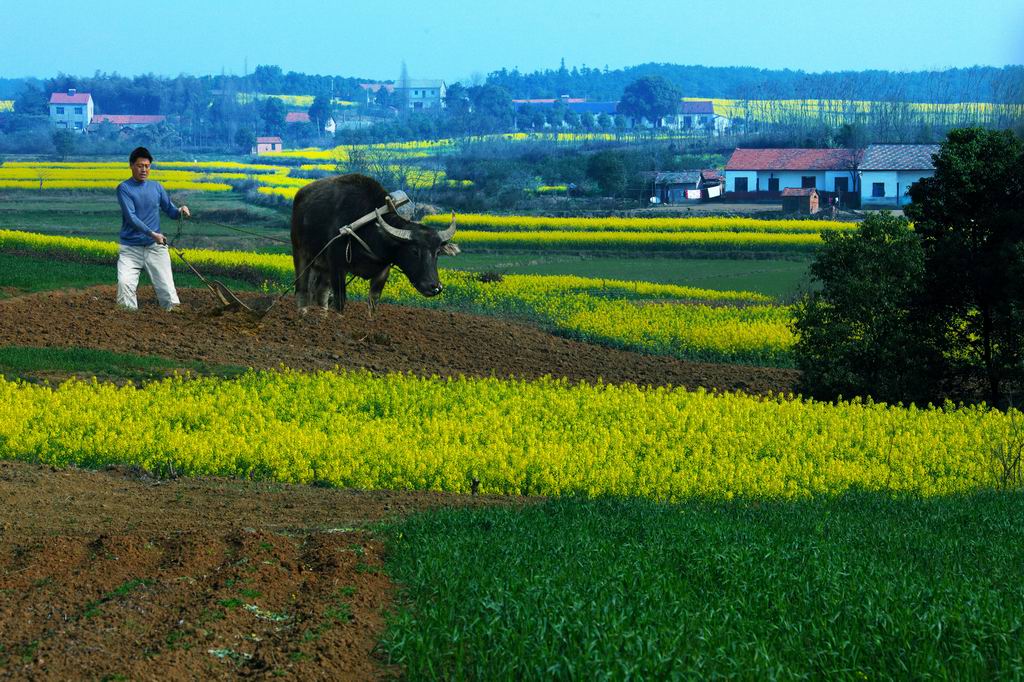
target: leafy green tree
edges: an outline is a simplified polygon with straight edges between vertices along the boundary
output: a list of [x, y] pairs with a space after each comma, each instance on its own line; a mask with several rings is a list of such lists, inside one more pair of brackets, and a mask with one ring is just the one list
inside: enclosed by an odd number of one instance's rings
[[499, 86], [486, 84], [482, 86], [469, 87], [467, 91], [473, 104], [475, 122], [479, 128], [479, 132], [490, 132], [510, 129], [514, 116], [514, 109], [511, 97], [507, 90]]
[[587, 160], [586, 176], [596, 182], [603, 195], [610, 196], [620, 196], [625, 192], [627, 177], [626, 165], [620, 153], [613, 151], [602, 151], [594, 154]]
[[241, 127], [236, 132], [234, 140], [235, 145], [244, 153], [248, 153], [256, 146], [256, 136], [253, 130], [248, 127]]
[[14, 111], [19, 115], [33, 114], [36, 115], [45, 115], [49, 113], [47, 95], [40, 89], [30, 84], [24, 87], [15, 100]]
[[333, 106], [329, 95], [317, 95], [314, 100], [308, 111], [310, 120], [317, 128], [318, 133], [323, 132], [324, 127], [329, 119], [333, 116]]
[[802, 392], [821, 399], [870, 395], [876, 399], [890, 402], [907, 401], [927, 401], [929, 394], [926, 375], [922, 370], [922, 344], [917, 332], [911, 304], [920, 293], [924, 275], [924, 257], [920, 239], [911, 229], [906, 219], [885, 213], [869, 215], [856, 232], [823, 232], [824, 243], [811, 267], [811, 276], [821, 288], [806, 295], [796, 304], [794, 328], [798, 336], [794, 351], [797, 366], [802, 372]]
[[1024, 142], [1011, 132], [970, 128], [952, 130], [934, 158], [935, 176], [918, 181], [908, 189], [913, 202], [906, 210], [923, 242], [926, 268], [926, 285], [917, 304], [921, 308], [928, 344], [943, 357], [942, 376], [953, 388], [969, 394], [973, 387], [981, 387], [991, 404], [1003, 404], [1009, 391], [1021, 392], [1024, 333]]
[[264, 123], [265, 128], [267, 132], [280, 134], [284, 129], [286, 114], [286, 108], [283, 102], [279, 98], [271, 97], [263, 101], [260, 110], [260, 116]]
[[681, 92], [666, 79], [660, 76], [645, 76], [629, 84], [625, 89], [619, 104], [618, 111], [623, 114], [631, 116], [638, 119], [644, 117], [658, 128], [663, 117], [677, 112], [681, 98]]
[[66, 129], [57, 129], [52, 136], [52, 140], [58, 157], [62, 160], [66, 160], [74, 151], [76, 141], [74, 133]]

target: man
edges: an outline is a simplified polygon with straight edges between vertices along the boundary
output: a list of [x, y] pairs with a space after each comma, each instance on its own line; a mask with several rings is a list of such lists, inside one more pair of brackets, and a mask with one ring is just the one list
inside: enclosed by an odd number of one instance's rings
[[157, 182], [148, 180], [153, 157], [145, 147], [139, 147], [132, 151], [129, 158], [132, 178], [117, 185], [117, 194], [122, 212], [122, 222], [117, 273], [118, 280], [117, 303], [131, 311], [138, 308], [136, 293], [141, 270], [145, 269], [154, 285], [159, 305], [166, 310], [173, 312], [180, 304], [174, 285], [166, 236], [160, 233], [160, 209], [174, 220], [182, 216], [189, 218], [191, 214], [187, 206], [175, 207], [164, 188]]

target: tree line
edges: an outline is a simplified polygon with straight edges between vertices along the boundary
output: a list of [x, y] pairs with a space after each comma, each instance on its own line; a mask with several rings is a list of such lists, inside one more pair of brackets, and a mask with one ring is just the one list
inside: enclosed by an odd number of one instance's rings
[[595, 101], [618, 101], [630, 84], [643, 77], [659, 75], [687, 96], [732, 99], [841, 99], [948, 103], [971, 102], [1024, 103], [1024, 66], [1015, 65], [1000, 67], [979, 66], [929, 71], [901, 72], [877, 70], [810, 73], [799, 70], [773, 70], [750, 67], [718, 67], [649, 63], [616, 70], [600, 69], [586, 66], [567, 68], [563, 60], [559, 68], [522, 73], [517, 70], [502, 69], [488, 74], [486, 82], [503, 87], [515, 98], [549, 98], [567, 94]]

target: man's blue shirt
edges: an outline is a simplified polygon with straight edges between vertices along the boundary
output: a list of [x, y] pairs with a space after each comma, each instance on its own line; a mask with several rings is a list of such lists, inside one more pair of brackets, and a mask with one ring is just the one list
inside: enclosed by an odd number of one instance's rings
[[138, 182], [129, 178], [118, 185], [117, 194], [122, 212], [122, 225], [120, 233], [120, 242], [127, 245], [138, 246], [147, 246], [154, 243], [153, 238], [149, 236], [149, 232], [160, 232], [160, 210], [164, 211], [170, 218], [177, 219], [180, 214], [179, 209], [173, 205], [167, 193], [159, 182], [149, 181]]

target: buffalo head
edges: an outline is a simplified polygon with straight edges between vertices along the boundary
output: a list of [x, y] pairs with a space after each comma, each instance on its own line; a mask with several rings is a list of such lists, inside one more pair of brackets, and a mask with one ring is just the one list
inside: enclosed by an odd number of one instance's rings
[[437, 255], [454, 255], [459, 253], [459, 247], [451, 242], [456, 230], [456, 219], [453, 211], [450, 226], [443, 230], [435, 230], [393, 214], [388, 216], [389, 222], [383, 218], [377, 221], [378, 227], [398, 246], [394, 251], [393, 261], [403, 272], [418, 292], [427, 297], [437, 296], [443, 288], [439, 280], [437, 268]]

